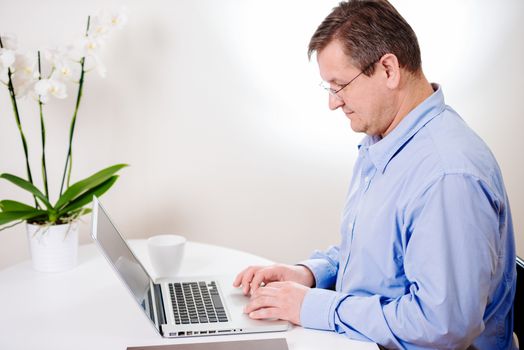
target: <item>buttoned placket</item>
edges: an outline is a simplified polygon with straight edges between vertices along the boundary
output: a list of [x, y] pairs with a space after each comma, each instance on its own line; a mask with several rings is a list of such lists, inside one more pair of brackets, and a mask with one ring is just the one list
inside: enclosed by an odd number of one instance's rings
[[[355, 233], [355, 226], [358, 215], [365, 196], [369, 189], [376, 171], [375, 167], [369, 156], [369, 148], [361, 146], [359, 150], [359, 157], [358, 161], [360, 169], [357, 180], [359, 186], [351, 191], [347, 201], [347, 206], [351, 206], [351, 208], [346, 208], [346, 211], [343, 224], [347, 229], [346, 237], [343, 237], [343, 241], [344, 245], [342, 251], [341, 258], [344, 260], [339, 262], [339, 274], [337, 280], [337, 290], [341, 291], [345, 279], [349, 278], [349, 274], [346, 274], [346, 270], [349, 264], [351, 257], [351, 252], [353, 240]], [[358, 186], [355, 182], [352, 186]]]

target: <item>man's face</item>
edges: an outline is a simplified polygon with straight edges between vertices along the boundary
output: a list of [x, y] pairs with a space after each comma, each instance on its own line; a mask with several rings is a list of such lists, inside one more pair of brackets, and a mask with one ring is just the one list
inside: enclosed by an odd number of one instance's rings
[[[384, 135], [394, 119], [396, 113], [393, 92], [386, 85], [387, 74], [383, 70], [379, 61], [375, 66], [375, 71], [371, 77], [362, 74], [338, 93], [336, 97], [329, 94], [329, 108], [334, 110], [340, 107], [350, 121], [352, 129], [356, 132], [363, 132], [369, 135]], [[361, 71], [350, 63], [350, 59], [344, 52], [342, 46], [338, 40], [334, 40], [316, 55], [321, 77], [334, 90], [338, 90], [358, 75]]]

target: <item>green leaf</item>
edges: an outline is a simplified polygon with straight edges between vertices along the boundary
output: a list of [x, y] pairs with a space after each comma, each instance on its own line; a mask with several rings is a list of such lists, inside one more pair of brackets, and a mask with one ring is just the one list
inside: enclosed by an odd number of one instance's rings
[[31, 211], [35, 209], [34, 207], [27, 205], [23, 203], [11, 200], [1, 200], [0, 203], [0, 211], [6, 212], [17, 211]]
[[0, 178], [2, 178], [13, 183], [14, 184], [31, 193], [41, 200], [49, 210], [53, 208], [49, 201], [43, 193], [31, 183], [26, 180], [11, 174], [4, 173], [0, 174]]
[[0, 212], [0, 225], [2, 225], [18, 220], [27, 220], [40, 216], [48, 214], [46, 213], [48, 212], [42, 210], [38, 210], [33, 208], [33, 211], [18, 211]]
[[70, 186], [63, 194], [58, 200], [55, 206], [56, 209], [62, 211], [61, 209], [65, 206], [70, 202], [74, 200], [78, 197], [97, 186], [106, 181], [115, 173], [124, 167], [129, 166], [126, 164], [118, 164], [104, 169], [87, 178], [80, 181]]
[[63, 216], [63, 215], [81, 208], [92, 201], [94, 195], [95, 196], [100, 197], [112, 187], [118, 178], [118, 175], [113, 175], [108, 179], [104, 182], [97, 186], [89, 190], [69, 203], [64, 209], [60, 210], [58, 217]]
[[79, 215], [81, 213], [82, 215], [86, 215], [92, 212], [92, 209], [90, 208], [85, 208], [85, 207], [76, 210], [72, 212], [71, 211], [71, 215]]

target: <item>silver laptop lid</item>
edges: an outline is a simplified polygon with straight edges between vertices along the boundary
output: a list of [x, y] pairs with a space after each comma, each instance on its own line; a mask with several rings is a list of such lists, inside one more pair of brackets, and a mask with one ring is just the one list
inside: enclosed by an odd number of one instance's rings
[[108, 261], [141, 308], [159, 332], [160, 328], [156, 312], [155, 301], [155, 287], [152, 279], [143, 266], [133, 253], [129, 246], [110, 219], [107, 213], [97, 198], [93, 196], [92, 223], [92, 228], [91, 233], [92, 237]]

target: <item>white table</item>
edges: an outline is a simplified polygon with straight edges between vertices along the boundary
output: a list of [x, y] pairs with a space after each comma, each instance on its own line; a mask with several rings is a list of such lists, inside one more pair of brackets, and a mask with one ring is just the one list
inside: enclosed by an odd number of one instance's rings
[[[336, 333], [311, 330], [295, 327], [289, 331], [283, 332], [174, 339], [164, 339], [156, 332], [96, 247], [92, 244], [80, 246], [78, 267], [63, 273], [40, 273], [32, 270], [30, 260], [0, 271], [0, 349], [11, 350], [50, 349], [54, 350], [67, 349], [98, 349], [125, 350], [127, 346], [171, 344], [176, 343], [209, 342], [286, 337], [290, 349], [296, 350], [315, 349], [378, 349], [375, 344], [350, 340]], [[180, 271], [180, 275], [214, 275], [229, 271], [232, 275], [249, 265], [272, 263], [271, 261], [240, 251], [200, 243], [188, 242], [184, 261]], [[131, 246], [148, 271], [153, 271], [148, 258], [145, 240], [131, 240]]]

